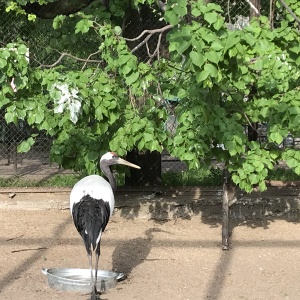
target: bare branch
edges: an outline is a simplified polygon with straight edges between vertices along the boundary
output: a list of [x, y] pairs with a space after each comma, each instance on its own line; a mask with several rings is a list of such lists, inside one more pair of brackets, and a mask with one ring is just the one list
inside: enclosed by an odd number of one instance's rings
[[[87, 59], [89, 62], [90, 60], [90, 58], [95, 55], [101, 52], [100, 50], [99, 50], [95, 52], [90, 54]], [[88, 62], [85, 62], [85, 63], [82, 68], [82, 70], [85, 68]]]
[[146, 47], [147, 53], [149, 57], [153, 57], [152, 56], [150, 52], [150, 50], [148, 44], [149, 43], [146, 43]]
[[279, 0], [282, 5], [292, 16], [298, 23], [300, 26], [300, 20], [292, 10], [285, 2], [284, 0]]
[[270, 0], [269, 6], [270, 4], [269, 15], [269, 19], [271, 30], [275, 29], [274, 28], [274, 9], [275, 5], [274, 4], [274, 0]]
[[159, 50], [161, 42], [162, 34], [161, 32], [159, 35], [157, 46], [155, 52], [156, 50], [158, 61], [160, 59], [160, 55]]
[[158, 0], [157, 3], [159, 7], [162, 11], [165, 11], [166, 9], [166, 4], [160, 0]]
[[138, 37], [131, 39], [125, 38], [126, 41], [134, 41], [138, 40], [142, 37], [147, 33], [151, 34], [152, 35], [156, 33], [160, 33], [173, 28], [173, 25], [167, 25], [163, 27], [158, 29], [148, 30], [144, 30]]
[[134, 110], [136, 109], [134, 96], [132, 95], [132, 91], [130, 87], [129, 88], [129, 98], [132, 106]]
[[57, 52], [61, 54], [57, 61], [52, 64], [48, 65], [47, 64], [43, 64], [36, 59], [35, 58], [31, 58], [34, 60], [42, 67], [48, 68], [52, 68], [56, 66], [61, 62], [64, 57], [69, 57], [77, 61], [88, 63], [101, 63], [104, 61], [96, 60], [84, 59], [76, 57], [71, 54], [67, 53], [62, 53], [58, 51]]
[[[157, 55], [159, 58], [159, 50], [161, 42], [161, 38], [163, 33], [164, 32], [174, 27], [171, 25], [167, 25], [163, 27], [158, 29], [148, 30], [144, 30], [140, 35], [135, 38], [130, 39], [126, 38], [124, 39], [127, 41], [131, 42], [140, 40], [146, 34], [148, 34], [140, 43], [131, 50], [132, 53], [136, 52], [136, 51], [144, 45], [146, 44], [147, 51], [150, 58], [149, 60], [150, 62], [155, 55]], [[159, 33], [159, 38], [158, 43], [154, 52], [151, 56], [147, 43], [152, 36], [157, 33]]]
[[255, 6], [250, 0], [245, 0], [250, 6], [252, 9], [252, 11], [253, 9], [255, 13], [259, 16], [261, 15], [259, 11]]
[[230, 9], [230, 0], [228, 0], [227, 5], [227, 12], [228, 16], [229, 24], [232, 24], [231, 20]]
[[156, 48], [153, 53], [154, 54], [150, 54], [150, 52], [147, 44], [146, 43], [147, 48], [147, 52], [148, 52], [149, 59], [147, 63], [151, 63], [152, 60], [155, 56], [156, 54], [158, 61], [160, 58], [160, 54], [159, 50], [161, 42], [162, 34], [163, 33], [160, 33], [158, 38], [158, 42], [157, 43]]
[[149, 34], [146, 38], [135, 47], [133, 48], [131, 52], [133, 53], [135, 52], [141, 47], [148, 42], [150, 38], [151, 38], [153, 34]]

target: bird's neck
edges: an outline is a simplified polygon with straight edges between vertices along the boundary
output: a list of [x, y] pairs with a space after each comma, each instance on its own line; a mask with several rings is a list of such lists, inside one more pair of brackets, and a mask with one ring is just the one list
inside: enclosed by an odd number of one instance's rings
[[100, 167], [102, 171], [107, 178], [111, 186], [113, 191], [116, 191], [116, 180], [113, 175], [111, 171], [109, 166], [105, 165], [100, 165]]

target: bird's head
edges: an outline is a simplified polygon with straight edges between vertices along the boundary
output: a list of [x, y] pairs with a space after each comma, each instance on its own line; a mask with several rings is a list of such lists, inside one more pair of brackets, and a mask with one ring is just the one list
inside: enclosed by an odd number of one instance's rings
[[125, 160], [118, 156], [118, 154], [114, 152], [108, 152], [101, 157], [100, 162], [100, 167], [101, 165], [105, 165], [107, 166], [119, 164], [126, 165], [133, 168], [140, 169], [140, 167], [139, 166], [129, 162]]

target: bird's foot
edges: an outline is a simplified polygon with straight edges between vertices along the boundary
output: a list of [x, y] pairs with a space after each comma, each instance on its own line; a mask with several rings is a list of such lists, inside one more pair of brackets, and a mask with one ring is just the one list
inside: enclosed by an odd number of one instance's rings
[[101, 292], [100, 292], [96, 290], [98, 289], [94, 288], [91, 294], [91, 300], [100, 300], [100, 298]]
[[90, 300], [101, 300], [100, 297], [100, 296], [101, 295], [92, 293], [91, 296]]

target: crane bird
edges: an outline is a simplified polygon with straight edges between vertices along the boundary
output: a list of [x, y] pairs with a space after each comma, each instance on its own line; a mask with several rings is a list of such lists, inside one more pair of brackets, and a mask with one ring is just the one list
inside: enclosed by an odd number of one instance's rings
[[[140, 169], [140, 167], [121, 158], [114, 152], [108, 152], [101, 157], [100, 162], [100, 167], [102, 171], [107, 178], [109, 182], [99, 175], [92, 175], [84, 177], [74, 185], [70, 195], [70, 209], [74, 224], [77, 230], [83, 239], [86, 249], [88, 255], [91, 273], [91, 281], [92, 287], [91, 300], [99, 299], [96, 285], [97, 283], [97, 275], [100, 252], [100, 246], [101, 236], [104, 231], [106, 226], [113, 211], [115, 202], [113, 193], [116, 189], [116, 181], [110, 169], [110, 165], [121, 164]], [[95, 265], [95, 277], [93, 273], [92, 260], [92, 254], [94, 253], [96, 258]]]

